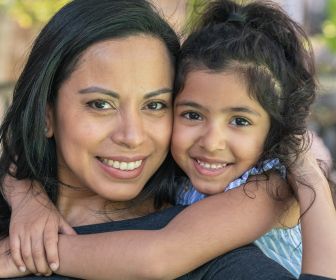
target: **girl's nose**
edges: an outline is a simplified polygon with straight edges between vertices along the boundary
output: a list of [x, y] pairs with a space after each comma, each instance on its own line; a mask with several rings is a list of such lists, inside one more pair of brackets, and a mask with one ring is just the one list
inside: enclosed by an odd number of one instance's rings
[[213, 152], [226, 149], [226, 135], [223, 127], [221, 127], [218, 125], [209, 125], [207, 129], [205, 129], [203, 135], [200, 137], [199, 142], [200, 147], [208, 152]]

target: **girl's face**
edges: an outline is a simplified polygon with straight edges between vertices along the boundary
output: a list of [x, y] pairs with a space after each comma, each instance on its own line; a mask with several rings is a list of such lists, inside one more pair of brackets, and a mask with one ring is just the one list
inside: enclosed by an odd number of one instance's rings
[[217, 73], [199, 70], [192, 72], [187, 75], [184, 88], [175, 101], [174, 124], [172, 142], [172, 152], [176, 161], [189, 177], [192, 183], [198, 191], [209, 195], [222, 192], [228, 184], [256, 163], [263, 150], [263, 146], [270, 127], [270, 119], [268, 115], [258, 102], [250, 97], [242, 79], [236, 74], [223, 72]]
[[83, 187], [88, 191], [113, 201], [125, 201], [136, 197], [149, 179], [165, 159], [169, 147], [172, 125], [172, 95], [173, 69], [167, 49], [161, 41], [149, 36], [141, 35], [100, 42], [87, 49], [81, 57], [76, 68], [67, 81], [60, 88], [55, 106], [47, 112], [47, 122], [50, 128], [48, 133], [55, 137], [57, 149], [59, 177], [60, 181], [69, 185], [77, 187]]

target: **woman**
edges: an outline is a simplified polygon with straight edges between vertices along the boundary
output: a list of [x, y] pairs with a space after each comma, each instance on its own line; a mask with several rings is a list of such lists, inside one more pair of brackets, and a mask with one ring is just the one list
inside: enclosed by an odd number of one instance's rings
[[[179, 42], [175, 33], [145, 1], [85, 1], [71, 2], [46, 26], [37, 39], [25, 68], [16, 86], [12, 104], [1, 128], [1, 139], [4, 149], [1, 157], [2, 175], [10, 169], [10, 163], [14, 162], [17, 167], [15, 174], [16, 178], [32, 178], [44, 183], [49, 196], [58, 207], [68, 213], [71, 204], [70, 221], [74, 220], [76, 225], [87, 224], [145, 215], [174, 202], [174, 190], [172, 186], [172, 161], [168, 155], [172, 121], [172, 91], [175, 59], [179, 50]], [[9, 209], [2, 197], [1, 236], [6, 235], [8, 230]], [[72, 192], [83, 200], [75, 206], [63, 198], [71, 196]], [[120, 167], [112, 169], [111, 159]], [[84, 209], [82, 203], [87, 203], [91, 206]], [[113, 43], [113, 39], [118, 39], [118, 43]], [[83, 211], [88, 212], [84, 219]]]
[[[11, 109], [2, 128], [2, 139], [6, 139], [2, 161], [6, 173], [13, 161], [17, 166], [15, 177], [34, 179], [47, 186], [47, 191], [65, 218], [74, 226], [104, 223], [103, 227], [112, 225], [105, 222], [112, 220], [122, 220], [142, 216], [148, 220], [153, 220], [153, 216], [146, 215], [172, 202], [173, 187], [167, 194], [164, 188], [150, 189], [156, 185], [155, 178], [162, 179], [162, 186], [173, 177], [154, 172], [164, 160], [168, 150], [171, 125], [171, 93], [173, 74], [172, 49], [177, 51], [177, 40], [168, 41], [166, 32], [153, 32], [163, 24], [152, 20], [153, 12], [145, 12], [147, 5], [140, 1], [82, 1], [78, 0], [68, 5], [49, 23], [38, 38], [29, 60], [18, 84]], [[236, 260], [247, 263], [240, 275], [258, 279], [269, 279], [265, 272], [281, 277], [290, 277], [285, 271], [255, 252], [255, 248], [247, 247], [247, 252]], [[215, 269], [219, 280], [236, 266], [225, 268], [221, 261], [237, 256], [236, 252], [209, 264], [194, 273], [201, 273], [202, 277]], [[203, 202], [185, 213], [198, 215], [222, 201], [220, 196]], [[182, 208], [169, 208], [154, 217], [164, 216], [163, 224], [154, 228], [162, 227]], [[32, 119], [25, 119], [20, 116], [32, 116], [35, 111], [40, 113], [40, 118], [34, 119], [33, 127], [36, 131], [28, 131], [28, 124]], [[78, 228], [81, 233], [103, 231], [101, 225]], [[160, 266], [156, 272], [143, 267], [144, 278], [156, 277], [161, 273]], [[128, 220], [132, 228], [146, 228], [145, 220]], [[102, 274], [83, 277], [98, 278], [110, 278], [103, 270]], [[319, 268], [308, 266], [308, 272], [319, 274]], [[40, 73], [39, 78], [31, 82], [30, 73]], [[8, 229], [8, 216], [4, 215], [4, 229]], [[60, 250], [69, 241], [61, 237]], [[28, 150], [35, 139], [36, 143], [32, 151]], [[159, 134], [155, 132], [163, 127], [167, 128]], [[253, 261], [256, 256], [259, 260], [257, 267]], [[128, 209], [130, 199], [135, 206]], [[122, 271], [114, 277], [122, 279]], [[7, 269], [13, 268], [13, 264], [8, 263]], [[21, 113], [18, 119], [14, 118], [17, 112]], [[124, 274], [129, 269], [124, 264]], [[136, 226], [137, 221], [141, 221], [141, 226]], [[136, 244], [130, 243], [131, 250]], [[9, 208], [5, 206], [5, 210], [9, 213]], [[70, 249], [76, 252], [76, 246]], [[217, 274], [219, 267], [222, 274]], [[114, 260], [109, 258], [106, 263]]]

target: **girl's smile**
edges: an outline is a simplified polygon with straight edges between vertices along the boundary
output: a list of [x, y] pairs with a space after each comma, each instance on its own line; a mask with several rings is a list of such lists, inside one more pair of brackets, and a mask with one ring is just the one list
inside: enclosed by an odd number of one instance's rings
[[180, 166], [186, 173], [197, 190], [206, 194], [215, 194], [223, 191], [228, 184], [254, 165], [258, 160], [263, 150], [263, 145], [269, 130], [270, 124], [269, 116], [257, 101], [251, 98], [242, 78], [235, 73], [215, 72], [196, 70], [187, 74], [183, 90], [178, 95], [175, 102], [174, 125], [172, 143], [172, 152], [175, 159]]

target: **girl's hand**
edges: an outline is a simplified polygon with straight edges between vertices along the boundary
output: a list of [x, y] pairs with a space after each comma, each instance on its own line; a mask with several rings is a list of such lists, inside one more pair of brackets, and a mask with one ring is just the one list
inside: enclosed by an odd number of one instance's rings
[[309, 186], [314, 189], [321, 185], [321, 180], [325, 180], [325, 175], [328, 175], [332, 167], [332, 162], [330, 152], [324, 144], [321, 138], [320, 138], [314, 133], [310, 131], [304, 136], [305, 142], [310, 141], [311, 145], [307, 150], [300, 153], [298, 157], [289, 168], [288, 179], [295, 192], [297, 192], [297, 186], [304, 187]]
[[326, 177], [331, 167], [328, 163], [328, 153], [322, 141], [316, 141], [316, 137], [313, 136], [313, 145], [307, 150], [300, 153], [296, 161], [295, 160], [289, 169], [287, 178], [289, 183], [295, 192], [299, 202], [302, 215], [314, 204], [316, 204], [316, 199], [322, 199], [323, 203], [330, 204], [331, 208], [335, 208], [332, 200], [331, 191], [331, 187]]
[[9, 231], [10, 239], [10, 249], [13, 260], [22, 273], [28, 269], [31, 273], [38, 274], [49, 275], [59, 267], [58, 246], [58, 233], [74, 235], [76, 233], [69, 224], [65, 221], [56, 208], [51, 202], [40, 186], [27, 180], [23, 180], [19, 181], [8, 175], [4, 181], [6, 192], [6, 196], [12, 208], [10, 227]]
[[18, 269], [15, 264], [11, 256], [9, 246], [9, 238], [7, 238], [0, 241], [0, 278], [4, 278], [6, 279], [14, 277], [19, 277], [24, 276], [29, 274], [29, 272], [28, 271], [24, 273], [19, 270]]

